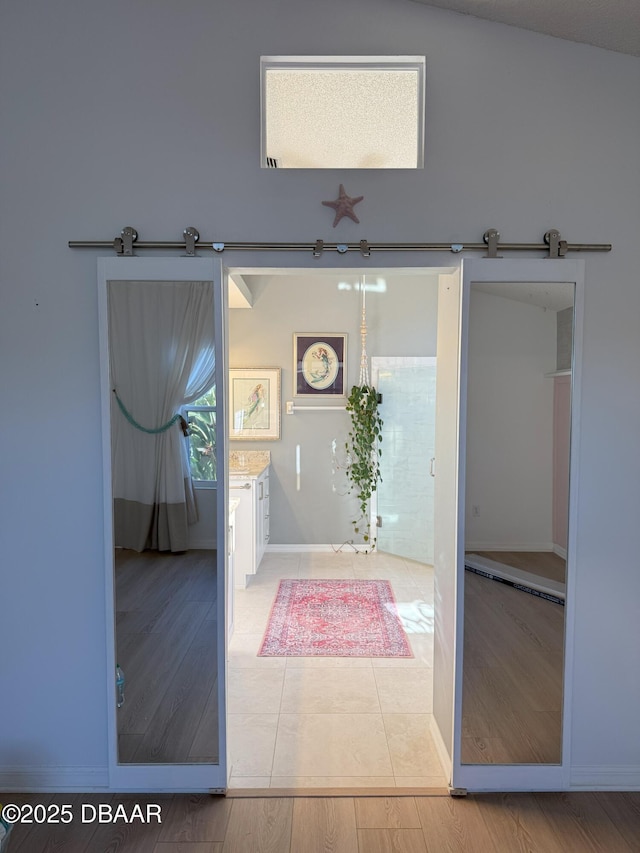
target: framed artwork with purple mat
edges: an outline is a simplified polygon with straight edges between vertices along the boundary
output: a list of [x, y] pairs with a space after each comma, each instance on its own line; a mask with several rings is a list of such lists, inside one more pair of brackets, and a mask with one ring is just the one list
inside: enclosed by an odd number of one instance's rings
[[294, 333], [294, 362], [293, 366], [294, 384], [293, 392], [295, 396], [322, 397], [345, 397], [347, 334]]

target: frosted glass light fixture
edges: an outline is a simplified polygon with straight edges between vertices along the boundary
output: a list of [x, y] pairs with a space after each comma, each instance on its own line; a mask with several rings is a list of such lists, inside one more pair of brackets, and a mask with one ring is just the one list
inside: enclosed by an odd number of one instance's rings
[[425, 58], [412, 56], [298, 57], [262, 56], [261, 61], [261, 165], [265, 168], [417, 169], [423, 167], [425, 66]]

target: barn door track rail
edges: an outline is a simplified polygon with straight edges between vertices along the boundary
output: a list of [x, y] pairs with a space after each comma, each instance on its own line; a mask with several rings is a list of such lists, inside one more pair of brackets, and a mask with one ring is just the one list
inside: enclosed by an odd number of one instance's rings
[[118, 256], [129, 257], [134, 255], [134, 250], [153, 250], [164, 249], [183, 250], [187, 256], [195, 256], [197, 250], [209, 250], [219, 254], [226, 250], [311, 252], [314, 257], [320, 258], [325, 251], [335, 251], [340, 254], [356, 251], [366, 258], [370, 257], [372, 252], [397, 251], [426, 251], [460, 253], [466, 251], [483, 251], [486, 258], [499, 258], [502, 252], [524, 252], [543, 251], [550, 258], [564, 258], [568, 252], [607, 252], [612, 250], [612, 244], [570, 243], [563, 239], [557, 229], [551, 229], [544, 234], [543, 243], [500, 243], [500, 234], [497, 229], [489, 229], [484, 233], [482, 242], [459, 243], [369, 243], [365, 238], [356, 243], [328, 243], [320, 239], [307, 243], [235, 242], [203, 242], [196, 227], [184, 228], [182, 241], [139, 241], [137, 230], [131, 226], [124, 227], [119, 236], [110, 241], [94, 241], [90, 240], [68, 241], [69, 248], [92, 248], [113, 249]]

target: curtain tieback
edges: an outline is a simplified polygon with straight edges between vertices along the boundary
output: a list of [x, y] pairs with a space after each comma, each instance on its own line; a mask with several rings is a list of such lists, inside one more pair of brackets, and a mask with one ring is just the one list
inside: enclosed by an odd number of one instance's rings
[[160, 434], [167, 431], [171, 426], [179, 420], [182, 421], [183, 419], [179, 413], [174, 415], [168, 422], [157, 428], [146, 428], [136, 421], [127, 409], [114, 388], [113, 392], [119, 407], [126, 420], [135, 428], [147, 434]]

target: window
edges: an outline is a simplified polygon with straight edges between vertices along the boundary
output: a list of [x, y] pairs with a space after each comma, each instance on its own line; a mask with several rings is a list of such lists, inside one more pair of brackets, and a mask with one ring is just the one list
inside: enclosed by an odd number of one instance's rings
[[215, 386], [184, 409], [185, 417], [189, 424], [189, 456], [191, 475], [195, 483], [214, 485], [217, 479], [216, 460], [216, 391]]
[[261, 97], [262, 119], [261, 164], [264, 168], [363, 168], [371, 169], [423, 168], [425, 57], [403, 56], [349, 57], [261, 57]]

